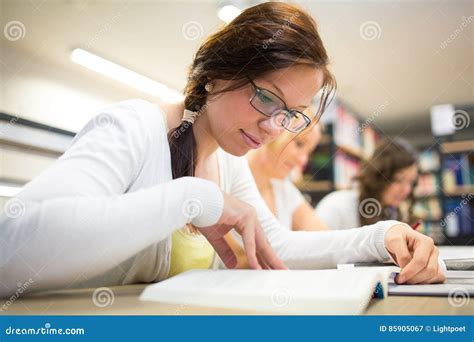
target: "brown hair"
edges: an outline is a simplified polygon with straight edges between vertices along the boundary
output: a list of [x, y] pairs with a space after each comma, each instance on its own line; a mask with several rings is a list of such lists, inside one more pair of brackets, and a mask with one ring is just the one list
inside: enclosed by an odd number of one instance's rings
[[[409, 223], [414, 221], [413, 209], [414, 199], [413, 188], [408, 198], [408, 211], [407, 215], [403, 215], [398, 207], [396, 211], [396, 217], [392, 216], [388, 207], [383, 205], [382, 199], [382, 195], [385, 190], [394, 180], [394, 175], [403, 169], [411, 166], [417, 164], [418, 158], [418, 154], [414, 148], [405, 140], [398, 138], [391, 139], [387, 138], [380, 143], [375, 150], [373, 156], [369, 159], [362, 162], [360, 171], [356, 178], [359, 183], [359, 214], [362, 225], [372, 224], [380, 220], [395, 219]], [[379, 208], [370, 212], [376, 215], [367, 215], [361, 207], [365, 203], [375, 202]], [[367, 211], [372, 210], [367, 207]]]
[[[213, 95], [234, 90], [248, 84], [248, 78], [253, 79], [270, 72], [297, 64], [303, 64], [316, 67], [323, 71], [324, 80], [320, 102], [313, 122], [318, 120], [330, 100], [330, 95], [334, 93], [336, 83], [334, 78], [327, 68], [329, 61], [327, 54], [317, 30], [316, 24], [312, 17], [297, 6], [278, 2], [267, 2], [246, 9], [230, 23], [209, 37], [201, 44], [189, 69], [187, 83], [184, 91], [185, 97], [184, 104], [186, 109], [201, 113], [205, 110], [208, 93], [204, 86], [211, 80], [218, 79], [237, 81], [234, 85], [218, 92], [212, 92]], [[184, 121], [168, 133], [171, 155], [173, 178], [194, 175], [196, 156], [196, 145], [191, 123]]]

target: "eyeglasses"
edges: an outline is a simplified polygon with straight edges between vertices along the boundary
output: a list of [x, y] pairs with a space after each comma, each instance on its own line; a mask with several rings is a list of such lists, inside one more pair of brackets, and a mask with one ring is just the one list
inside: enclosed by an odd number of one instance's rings
[[259, 87], [249, 78], [249, 82], [254, 87], [255, 92], [250, 99], [250, 103], [254, 108], [265, 116], [274, 118], [276, 124], [280, 125], [289, 131], [295, 133], [301, 132], [303, 130], [311, 123], [311, 119], [300, 111], [289, 109], [284, 101], [280, 97], [269, 90]]

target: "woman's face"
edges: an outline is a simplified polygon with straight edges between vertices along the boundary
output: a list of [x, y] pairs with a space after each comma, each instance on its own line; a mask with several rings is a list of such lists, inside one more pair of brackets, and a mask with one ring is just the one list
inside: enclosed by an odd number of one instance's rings
[[288, 134], [283, 137], [279, 138], [277, 142], [271, 146], [264, 147], [267, 151], [266, 158], [271, 166], [273, 178], [285, 179], [295, 167], [303, 169], [307, 163], [309, 157], [321, 139], [321, 129], [319, 125], [315, 125], [308, 131], [296, 136], [293, 134]]
[[[243, 156], [251, 149], [256, 149], [272, 141], [283, 132], [284, 128], [275, 124], [273, 120], [258, 111], [248, 102], [256, 90], [249, 84], [238, 89], [209, 97], [206, 113], [208, 122], [209, 132], [222, 149], [235, 156]], [[256, 86], [270, 90], [284, 100], [288, 108], [302, 111], [309, 107], [312, 99], [323, 85], [323, 72], [316, 68], [304, 65], [296, 65], [283, 69], [279, 69], [267, 74], [263, 77], [253, 80]], [[218, 91], [232, 85], [234, 81], [215, 80], [214, 91]]]
[[396, 172], [390, 185], [387, 187], [382, 196], [382, 200], [385, 205], [397, 207], [409, 196], [412, 191], [418, 175], [418, 169], [416, 165], [413, 165], [400, 170], [401, 171]]

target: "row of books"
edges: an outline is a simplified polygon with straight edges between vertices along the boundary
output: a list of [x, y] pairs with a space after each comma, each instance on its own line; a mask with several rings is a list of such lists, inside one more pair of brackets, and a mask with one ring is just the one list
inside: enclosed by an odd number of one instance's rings
[[442, 226], [439, 222], [431, 222], [423, 221], [419, 227], [418, 227], [417, 231], [422, 233], [432, 238], [436, 244], [440, 244], [445, 242], [445, 237]]
[[423, 220], [440, 220], [442, 217], [442, 211], [441, 207], [440, 202], [437, 197], [432, 197], [422, 200], [418, 199], [415, 203], [413, 208], [415, 216], [416, 216]]
[[360, 132], [359, 124], [358, 120], [341, 106], [338, 106], [335, 113], [334, 129], [333, 134], [334, 141], [336, 145], [343, 146], [349, 146], [357, 150], [361, 150]]
[[417, 185], [415, 189], [414, 188], [414, 193], [416, 197], [422, 197], [435, 195], [438, 193], [439, 183], [437, 176], [433, 173], [429, 173], [425, 174], [421, 174], [419, 175]]
[[[415, 207], [415, 214], [428, 221], [423, 223], [426, 227], [420, 230], [437, 241], [438, 236], [445, 244], [451, 238], [468, 238], [474, 236], [474, 212], [473, 203], [474, 195], [470, 190], [474, 183], [474, 158], [468, 153], [445, 153], [440, 156], [436, 150], [429, 150], [421, 153], [419, 157], [419, 167], [421, 172], [415, 192], [417, 199]], [[445, 193], [439, 190], [441, 184]]]
[[423, 151], [419, 156], [419, 167], [421, 172], [433, 172], [439, 170], [440, 166], [440, 160], [438, 152], [430, 149], [430, 150]]
[[362, 137], [361, 135], [362, 143], [362, 153], [365, 159], [366, 158], [370, 158], [373, 154], [377, 144], [378, 140], [380, 139], [378, 135], [373, 128], [369, 127], [365, 127], [362, 131]]
[[456, 198], [450, 198], [446, 200], [445, 207], [445, 216], [441, 221], [441, 225], [444, 229], [445, 232], [448, 237], [469, 236], [474, 236], [474, 194], [467, 194], [469, 195]]
[[360, 164], [359, 160], [341, 151], [337, 151], [334, 158], [334, 180], [336, 189], [343, 189], [352, 188], [354, 182], [354, 178], [357, 174], [359, 170]]
[[333, 132], [335, 144], [339, 146], [348, 146], [352, 149], [360, 152], [361, 156], [368, 159], [373, 153], [378, 139], [378, 135], [368, 122], [359, 122], [356, 117], [344, 108], [343, 106], [339, 105], [336, 109], [335, 113], [334, 128], [334, 132]]
[[468, 186], [474, 184], [474, 169], [473, 165], [470, 165], [469, 156], [468, 154], [459, 153], [457, 154], [451, 154], [443, 156], [442, 167], [442, 173], [443, 187], [446, 192], [453, 191], [460, 187]]

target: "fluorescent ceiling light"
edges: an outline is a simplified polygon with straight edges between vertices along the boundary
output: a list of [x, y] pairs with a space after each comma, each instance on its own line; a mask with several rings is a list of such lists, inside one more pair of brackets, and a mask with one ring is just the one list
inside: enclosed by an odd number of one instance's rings
[[231, 5], [226, 5], [219, 9], [218, 13], [218, 17], [223, 21], [227, 23], [229, 23], [241, 13], [241, 10], [235, 6]]
[[183, 99], [183, 95], [176, 91], [158, 82], [140, 74], [87, 51], [79, 48], [72, 50], [71, 57], [72, 61], [101, 74], [123, 83], [151, 95], [160, 97], [163, 101], [170, 102], [175, 102]]
[[14, 196], [21, 191], [22, 187], [23, 186], [12, 186], [0, 185], [0, 197], [12, 197]]

